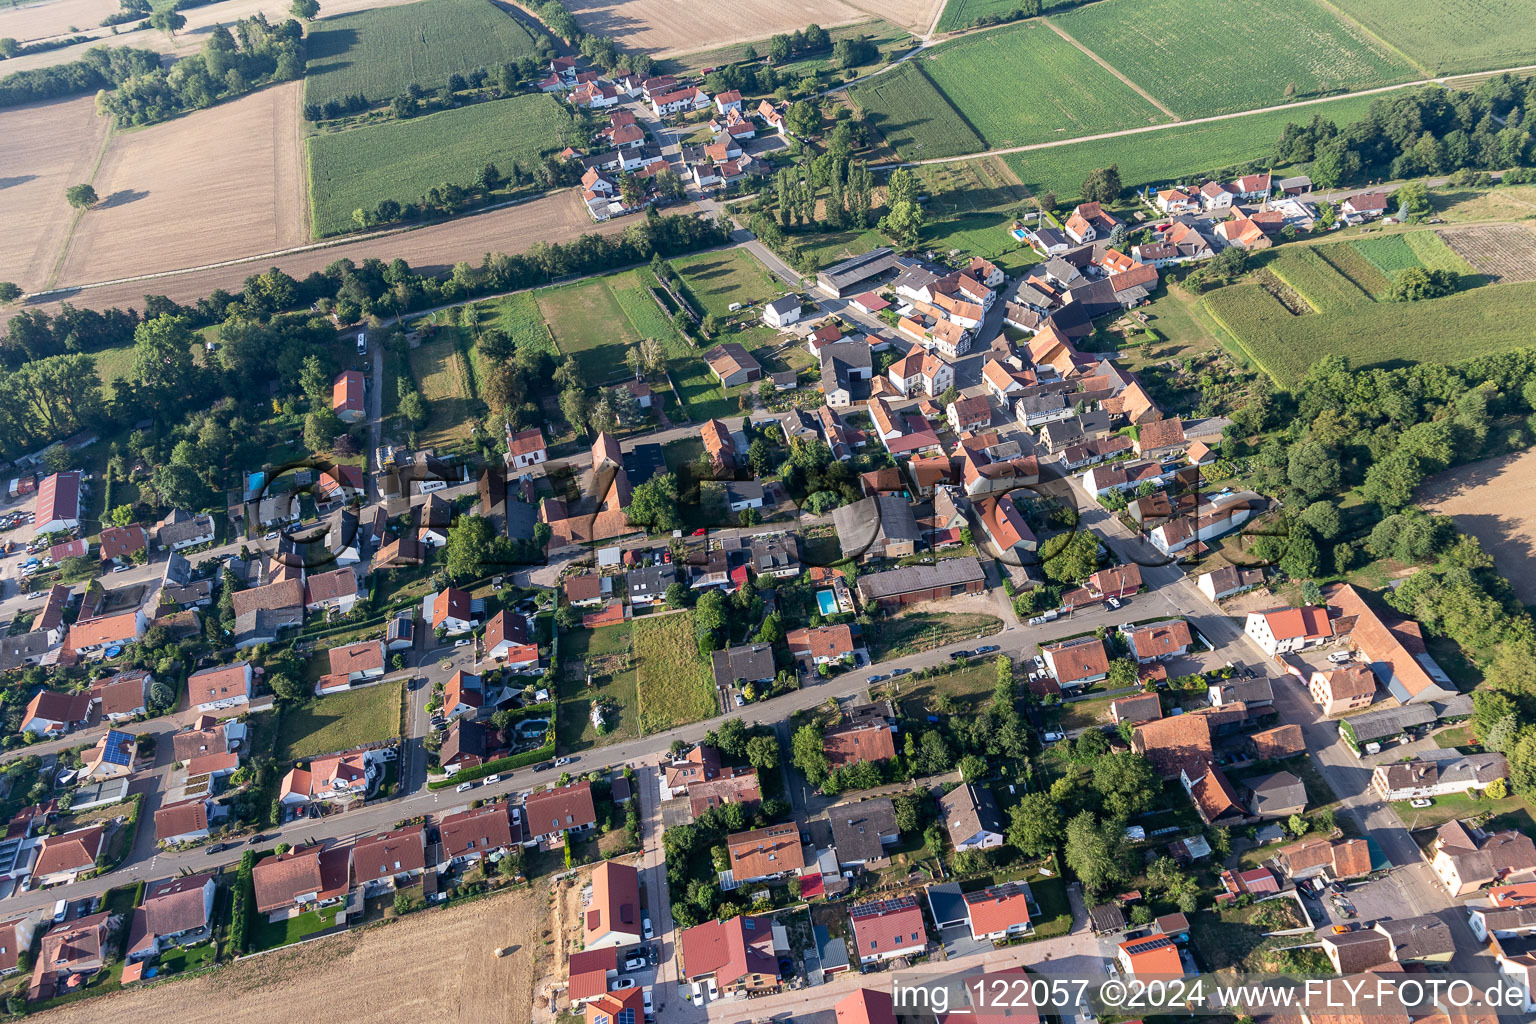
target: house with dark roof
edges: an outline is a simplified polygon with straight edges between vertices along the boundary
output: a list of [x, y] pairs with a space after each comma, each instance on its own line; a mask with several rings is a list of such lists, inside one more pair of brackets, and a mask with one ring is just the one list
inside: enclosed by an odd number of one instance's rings
[[1506, 780], [1510, 774], [1504, 754], [1493, 752], [1479, 754], [1470, 754], [1446, 760], [1430, 760], [1418, 759], [1377, 765], [1372, 773], [1371, 786], [1383, 799], [1391, 802], [1479, 792], [1496, 782]]
[[1110, 706], [1111, 719], [1118, 725], [1121, 721], [1128, 721], [1135, 725], [1163, 718], [1160, 697], [1155, 693], [1144, 693], [1112, 700]]
[[1307, 802], [1306, 789], [1301, 779], [1289, 772], [1282, 771], [1249, 779], [1244, 783], [1248, 791], [1247, 808], [1257, 818], [1286, 819], [1305, 810]]
[[860, 574], [856, 583], [860, 596], [866, 602], [877, 602], [884, 610], [891, 611], [908, 604], [982, 592], [986, 585], [986, 577], [978, 559], [972, 556], [942, 559], [932, 564], [918, 564], [876, 573]]
[[966, 782], [940, 797], [938, 802], [940, 819], [948, 833], [955, 850], [988, 849], [1003, 845], [1005, 827], [994, 797], [990, 789]]
[[921, 537], [911, 506], [903, 495], [874, 495], [833, 510], [833, 517], [842, 556], [868, 562], [884, 558], [901, 558], [914, 554]]
[[799, 575], [803, 570], [801, 560], [799, 539], [794, 533], [764, 537], [756, 537], [752, 540], [750, 549], [753, 569], [757, 575], [779, 578]]
[[1325, 932], [1321, 937], [1323, 951], [1336, 971], [1342, 974], [1359, 974], [1392, 961], [1390, 939], [1385, 935], [1374, 930], [1357, 929], [1340, 933]]
[[892, 800], [881, 797], [835, 805], [827, 810], [839, 867], [854, 868], [884, 861], [889, 855], [889, 848], [897, 843], [899, 839]]
[[717, 687], [728, 688], [747, 682], [760, 684], [772, 682], [776, 675], [773, 645], [763, 643], [741, 645], [712, 653], [713, 674]]

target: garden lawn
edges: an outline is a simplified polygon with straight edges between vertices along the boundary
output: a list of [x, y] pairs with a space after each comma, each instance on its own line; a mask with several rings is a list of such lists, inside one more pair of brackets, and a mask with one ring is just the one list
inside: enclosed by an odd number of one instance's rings
[[399, 735], [402, 683], [386, 682], [313, 699], [283, 714], [278, 740], [278, 761], [288, 762], [352, 749], [365, 744], [388, 740]]
[[[1002, 620], [994, 616], [977, 613], [928, 613], [918, 612], [880, 621], [867, 632], [866, 637], [873, 662], [937, 648], [959, 640], [992, 634], [1002, 629]], [[991, 664], [988, 658], [986, 663], [990, 670]]]
[[[969, 36], [937, 48], [916, 61], [990, 148], [1008, 147], [1165, 122], [1170, 119], [1076, 47], [1037, 20]], [[1186, 30], [1190, 21], [1181, 16], [1174, 22]], [[1199, 39], [1201, 35], [1184, 32], [1186, 38]], [[1114, 11], [1117, 18], [1125, 17], [1125, 11]]]
[[1536, 19], [1527, 0], [1447, 0], [1431, 5], [1408, 4], [1397, 0], [1332, 0], [1334, 5], [1413, 59], [1430, 75], [1527, 65], [1536, 62]]
[[699, 655], [691, 611], [639, 618], [633, 622], [635, 655], [638, 664], [639, 726], [642, 733], [650, 734], [715, 715], [719, 711], [711, 669], [707, 661]]
[[306, 37], [305, 100], [312, 105], [361, 93], [373, 106], [405, 93], [412, 83], [431, 93], [448, 84], [450, 75], [485, 68], [494, 71], [504, 62], [537, 52], [537, 43], [523, 22], [487, 0], [436, 0], [354, 12], [313, 22]]
[[420, 201], [430, 188], [446, 183], [468, 187], [476, 183], [485, 164], [493, 162], [505, 177], [516, 164], [527, 169], [577, 139], [569, 112], [551, 95], [526, 94], [449, 109], [406, 120], [391, 120], [342, 131], [314, 135], [307, 141], [312, 220], [315, 234], [322, 237], [358, 228], [354, 210], [372, 211], [386, 198], [403, 204]]
[[333, 926], [337, 907], [330, 907], [323, 912], [311, 911], [284, 919], [275, 924], [271, 923], [266, 914], [256, 914], [252, 923], [251, 940], [251, 952], [258, 952], [294, 943]]
[[733, 248], [727, 250], [703, 253], [672, 261], [672, 266], [683, 280], [695, 304], [702, 307], [702, 313], [724, 318], [730, 315], [729, 306], [734, 303], [751, 304], [778, 297], [784, 290], [767, 270], [746, 250]]
[[1457, 793], [1434, 797], [1431, 807], [1424, 808], [1412, 808], [1408, 800], [1393, 802], [1391, 806], [1405, 825], [1414, 832], [1437, 827], [1454, 818], [1459, 819], [1473, 816], [1510, 814], [1524, 809], [1527, 805], [1521, 797], [1513, 795], [1497, 800], [1484, 797], [1475, 799], [1469, 795]]
[[410, 351], [409, 358], [412, 373], [428, 406], [428, 422], [420, 437], [428, 444], [449, 443], [469, 437], [479, 410], [475, 401], [469, 367], [465, 357], [458, 328], [448, 327], [440, 330], [435, 338]]
[[[634, 667], [620, 667], [627, 660], [633, 634], [629, 623], [593, 630], [581, 629], [569, 631], [561, 640], [562, 675], [559, 685], [559, 710], [557, 718], [557, 753], [564, 754], [639, 736], [639, 704], [636, 684], [637, 674]], [[599, 736], [590, 719], [592, 703], [599, 698], [608, 698], [617, 704], [617, 715], [611, 714], [607, 720], [614, 725], [606, 734]], [[591, 674], [591, 686], [586, 685], [589, 670]]]
[[1235, 340], [1245, 356], [1284, 387], [1292, 386], [1316, 360], [1327, 354], [1345, 353], [1356, 368], [1423, 362], [1451, 363], [1521, 347], [1530, 342], [1529, 324], [1536, 315], [1536, 283], [1496, 284], [1473, 288], [1440, 298], [1407, 303], [1384, 302], [1298, 317], [1294, 316], [1258, 283], [1246, 282], [1212, 292], [1203, 299], [1204, 308]]
[[1421, 78], [1421, 72], [1366, 33], [1343, 22], [1314, 0], [1278, 0], [1265, 4], [1262, 21], [1255, 21], [1252, 10], [1223, 0], [1141, 0], [1133, 17], [1116, 4], [1090, 4], [1054, 17], [1054, 22], [1179, 116], [1189, 118], [1253, 109], [1340, 91], [1350, 91]]
[[997, 679], [995, 666], [989, 658], [955, 671], [920, 679], [909, 676], [898, 677], [888, 684], [899, 688], [901, 706], [905, 717], [921, 721], [930, 713], [937, 698], [941, 695], [948, 695], [956, 701], [961, 713], [976, 711], [989, 702]]
[[1348, 97], [1296, 109], [1275, 111], [1200, 124], [1183, 125], [1133, 136], [1089, 141], [1006, 155], [1005, 162], [1034, 195], [1052, 191], [1062, 203], [1078, 196], [1084, 179], [1093, 169], [1117, 164], [1124, 188], [1178, 180], [1197, 182], [1215, 172], [1256, 159], [1268, 159], [1286, 123], [1308, 123], [1315, 113], [1343, 127], [1363, 117], [1375, 97]]
[[863, 111], [865, 122], [878, 130], [902, 159], [920, 159], [962, 155], [987, 148], [983, 140], [915, 61], [909, 61], [888, 72], [851, 87], [848, 91], [848, 100]]

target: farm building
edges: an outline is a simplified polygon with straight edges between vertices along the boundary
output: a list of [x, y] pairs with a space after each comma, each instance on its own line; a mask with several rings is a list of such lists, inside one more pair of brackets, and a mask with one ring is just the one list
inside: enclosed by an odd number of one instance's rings
[[896, 256], [890, 247], [879, 247], [836, 264], [821, 271], [817, 274], [818, 288], [835, 298], [842, 298], [854, 293], [865, 282], [896, 267]]
[[877, 602], [887, 610], [922, 601], [937, 600], [957, 595], [979, 593], [986, 586], [985, 575], [977, 558], [970, 556], [944, 560], [934, 565], [914, 565], [862, 576], [858, 580], [858, 589], [864, 602]]

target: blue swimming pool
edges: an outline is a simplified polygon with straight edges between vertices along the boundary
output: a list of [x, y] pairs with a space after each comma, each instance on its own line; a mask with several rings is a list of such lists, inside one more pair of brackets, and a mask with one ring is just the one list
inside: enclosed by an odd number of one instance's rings
[[838, 610], [838, 606], [835, 594], [832, 590], [822, 590], [817, 593], [817, 600], [821, 613], [825, 616], [836, 614]]

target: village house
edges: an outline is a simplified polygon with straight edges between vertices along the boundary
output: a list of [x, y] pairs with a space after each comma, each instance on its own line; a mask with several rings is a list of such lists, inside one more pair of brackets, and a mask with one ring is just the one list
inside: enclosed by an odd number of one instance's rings
[[437, 868], [441, 873], [453, 866], [466, 866], [477, 862], [486, 857], [499, 856], [521, 842], [521, 828], [514, 829], [505, 804], [491, 803], [478, 808], [470, 808], [445, 815], [439, 822], [439, 834], [442, 858]]
[[582, 922], [583, 947], [588, 950], [611, 947], [621, 948], [640, 943], [642, 936], [639, 875], [635, 867], [610, 860], [602, 863], [591, 873], [591, 901], [585, 904]]
[[566, 833], [586, 833], [596, 828], [596, 818], [590, 782], [579, 782], [529, 795], [525, 801], [524, 814], [528, 836], [524, 841], [525, 845], [549, 844], [560, 841]]
[[1162, 718], [1161, 699], [1156, 693], [1145, 693], [1112, 700], [1110, 706], [1111, 720], [1117, 725], [1124, 720], [1130, 722], [1133, 726]]
[[1457, 695], [1458, 691], [1454, 683], [1428, 652], [1419, 623], [1393, 615], [1389, 617], [1377, 612], [1353, 586], [1344, 583], [1326, 592], [1329, 612], [1335, 616], [1336, 634], [1354, 647], [1358, 659], [1366, 665], [1392, 696], [1404, 705], [1441, 701]]
[[74, 882], [80, 873], [93, 869], [102, 850], [105, 834], [105, 825], [99, 823], [44, 838], [38, 847], [37, 857], [32, 867], [31, 878], [35, 886], [43, 887]]
[[472, 617], [470, 594], [453, 586], [448, 586], [441, 592], [427, 599], [428, 606], [426, 617], [434, 630], [441, 630], [447, 635], [454, 635], [468, 632], [475, 626]]
[[1281, 848], [1275, 855], [1274, 862], [1280, 874], [1295, 882], [1320, 877], [1335, 881], [1361, 877], [1370, 873], [1372, 865], [1367, 842], [1363, 839], [1336, 839], [1320, 836], [1315, 836]]
[[257, 912], [267, 916], [275, 925], [310, 904], [327, 907], [343, 900], [350, 890], [351, 847], [336, 845], [325, 848], [315, 842], [257, 862], [252, 873]]
[[1206, 715], [1188, 714], [1149, 721], [1137, 726], [1132, 734], [1131, 747], [1133, 751], [1146, 757], [1161, 779], [1175, 779], [1187, 774], [1191, 776], [1204, 775], [1203, 766], [1215, 761], [1211, 738], [1211, 727]]
[[202, 840], [210, 834], [206, 800], [201, 797], [160, 806], [154, 813], [155, 834], [157, 843], [170, 846]]
[[825, 729], [823, 748], [830, 767], [837, 768], [861, 762], [882, 762], [892, 760], [896, 755], [895, 739], [897, 728], [894, 708], [888, 700], [875, 703], [848, 708], [843, 723]]
[[779, 965], [774, 943], [771, 918], [742, 915], [722, 921], [711, 920], [684, 930], [679, 941], [682, 957], [681, 980], [691, 982], [714, 981], [719, 991], [726, 995], [755, 993], [777, 988], [780, 982]]
[[777, 329], [783, 329], [799, 321], [801, 317], [801, 303], [798, 295], [787, 295], [764, 303], [762, 319], [767, 326]]
[[1214, 602], [1259, 586], [1263, 584], [1263, 571], [1258, 569], [1239, 569], [1227, 564], [1218, 569], [1200, 574], [1196, 582], [1197, 589], [1209, 599]]
[[328, 572], [311, 575], [304, 581], [304, 599], [306, 611], [333, 610], [342, 615], [349, 613], [356, 604], [358, 598], [357, 575], [351, 568], [339, 568]]
[[1288, 772], [1278, 772], [1247, 780], [1245, 784], [1249, 794], [1246, 806], [1252, 815], [1261, 818], [1289, 820], [1290, 816], [1304, 812], [1307, 803], [1305, 786], [1301, 779]]
[[1003, 844], [1005, 827], [991, 790], [968, 783], [963, 783], [939, 798], [939, 816], [956, 850], [990, 849]]
[[1466, 895], [1493, 883], [1506, 884], [1529, 881], [1536, 876], [1536, 846], [1529, 837], [1512, 830], [1490, 833], [1460, 820], [1452, 820], [1441, 826], [1432, 845], [1431, 869], [1453, 898]]
[[253, 691], [254, 670], [250, 661], [242, 661], [234, 664], [201, 670], [190, 675], [187, 680], [188, 692], [188, 701], [200, 711], [209, 712], [236, 707], [248, 704]]
[[425, 827], [419, 824], [414, 824], [359, 839], [353, 847], [351, 861], [355, 885], [367, 896], [408, 886], [421, 876], [425, 869]]
[[177, 946], [200, 942], [209, 937], [212, 910], [216, 888], [215, 876], [212, 872], [180, 876], [151, 884], [146, 889], [142, 905], [134, 910], [129, 927], [125, 958], [131, 962], [148, 959]]
[[833, 663], [852, 656], [854, 645], [851, 628], [846, 623], [831, 626], [805, 627], [790, 631], [785, 638], [786, 645], [792, 656], [798, 660], [803, 660], [814, 666]]
[[732, 876], [736, 884], [759, 882], [798, 872], [805, 866], [799, 835], [799, 826], [792, 822], [726, 836], [726, 847]]
[[1178, 948], [1173, 939], [1165, 935], [1153, 935], [1123, 942], [1118, 945], [1115, 961], [1123, 976], [1131, 979], [1160, 978], [1182, 976], [1185, 972]]
[[870, 964], [923, 952], [928, 945], [922, 912], [916, 899], [910, 896], [901, 896], [887, 900], [853, 905], [848, 912], [852, 924], [858, 958], [861, 964]]
[[1013, 882], [965, 893], [963, 897], [972, 937], [977, 940], [1006, 938], [1029, 933], [1032, 929], [1031, 915], [1029, 907], [1031, 895], [1027, 885]]
[[344, 424], [353, 425], [364, 419], [367, 414], [365, 395], [365, 379], [362, 371], [348, 370], [337, 375], [333, 382], [332, 410]]
[[1044, 646], [1041, 651], [1049, 671], [1063, 689], [1072, 689], [1108, 678], [1109, 657], [1102, 640], [1091, 635]]
[[1376, 689], [1376, 678], [1367, 665], [1351, 664], [1327, 671], [1313, 670], [1308, 685], [1308, 691], [1324, 715], [1332, 716], [1367, 707], [1373, 702]]
[[1252, 639], [1270, 656], [1298, 651], [1325, 643], [1334, 638], [1326, 609], [1315, 607], [1285, 608], [1248, 613], [1244, 631]]
[[1508, 766], [1503, 754], [1490, 752], [1466, 755], [1450, 760], [1415, 760], [1377, 765], [1372, 773], [1371, 786], [1385, 800], [1392, 802], [1483, 791], [1494, 783], [1508, 779]]
[[521, 477], [517, 470], [525, 470], [547, 461], [547, 448], [541, 430], [536, 427], [514, 433], [509, 425], [506, 433], [507, 451], [505, 462], [510, 474]]
[[900, 835], [896, 825], [894, 807], [890, 799], [882, 797], [848, 801], [828, 809], [827, 816], [831, 828], [838, 865], [845, 869], [863, 868], [885, 863], [890, 856], [889, 848], [899, 841]]
[[43, 689], [38, 691], [29, 702], [24, 712], [19, 732], [30, 733], [42, 738], [56, 738], [85, 724], [89, 719], [91, 708], [91, 696], [87, 693], [66, 694], [61, 692]]
[[704, 353], [704, 358], [710, 369], [725, 389], [745, 384], [760, 381], [763, 376], [762, 366], [741, 344], [731, 342], [715, 346]]
[[104, 911], [74, 921], [57, 923], [43, 935], [26, 994], [27, 1001], [37, 1001], [50, 998], [62, 987], [75, 987], [107, 965], [111, 915]]
[[1189, 625], [1186, 620], [1180, 619], [1176, 621], [1157, 623], [1135, 629], [1126, 636], [1133, 656], [1138, 662], [1144, 663], [1187, 654], [1193, 641]]
[[372, 751], [355, 750], [312, 760], [307, 768], [292, 767], [280, 782], [279, 802], [287, 808], [302, 808], [314, 801], [351, 801], [365, 798], [373, 779], [377, 777], [379, 753]]

